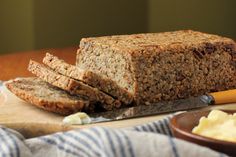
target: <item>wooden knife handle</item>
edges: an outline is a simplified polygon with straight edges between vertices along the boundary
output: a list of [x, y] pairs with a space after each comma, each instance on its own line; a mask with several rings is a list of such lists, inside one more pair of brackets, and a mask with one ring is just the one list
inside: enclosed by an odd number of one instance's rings
[[230, 103], [236, 103], [236, 89], [231, 90], [223, 91], [211, 93], [208, 95], [211, 95], [214, 99], [214, 104], [216, 105]]

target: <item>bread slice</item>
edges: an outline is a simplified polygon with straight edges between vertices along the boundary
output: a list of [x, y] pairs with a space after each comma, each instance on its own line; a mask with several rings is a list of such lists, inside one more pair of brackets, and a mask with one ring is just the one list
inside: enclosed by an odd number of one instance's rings
[[64, 75], [83, 82], [93, 87], [95, 87], [104, 92], [119, 100], [123, 103], [128, 105], [129, 103], [130, 105], [133, 100], [133, 96], [126, 90], [122, 88], [109, 78], [103, 77], [98, 74], [91, 71], [81, 69], [73, 65], [71, 65], [62, 60], [57, 57], [47, 53], [42, 62], [51, 68], [55, 71]]
[[68, 115], [82, 110], [88, 107], [89, 103], [88, 99], [85, 98], [81, 96], [73, 96], [66, 92], [45, 82], [38, 78], [32, 77], [28, 77], [30, 78], [22, 78], [18, 79], [8, 82], [5, 84], [8, 89], [14, 94], [20, 98], [36, 106], [45, 110], [64, 115]]
[[49, 83], [53, 85], [69, 92], [74, 95], [79, 95], [86, 96], [90, 101], [95, 102], [100, 102], [103, 108], [107, 110], [111, 110], [114, 108], [119, 108], [121, 105], [120, 101], [117, 100], [95, 88], [92, 87], [81, 82], [60, 74], [54, 71], [48, 67], [44, 65], [31, 60], [28, 67], [28, 70], [40, 78]]
[[170, 100], [190, 97], [200, 95], [209, 92], [231, 89], [236, 87], [236, 43], [231, 39], [215, 35], [188, 30], [179, 31], [159, 33], [137, 34], [129, 35], [122, 35], [99, 37], [83, 38], [80, 43], [80, 48], [77, 53], [77, 58], [76, 65], [78, 68], [98, 73], [111, 79], [123, 88], [128, 90], [134, 97], [134, 101], [138, 104], [146, 103], [147, 104], [165, 100]]

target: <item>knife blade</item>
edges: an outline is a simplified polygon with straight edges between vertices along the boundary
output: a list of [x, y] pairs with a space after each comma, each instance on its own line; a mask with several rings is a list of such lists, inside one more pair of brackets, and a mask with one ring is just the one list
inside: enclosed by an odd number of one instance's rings
[[109, 111], [97, 113], [92, 113], [94, 114], [88, 115], [91, 117], [92, 123], [108, 121], [120, 120], [125, 119], [154, 115], [171, 112], [187, 110], [206, 107], [210, 105], [215, 105], [227, 103], [236, 102], [236, 89], [232, 90], [230, 90], [218, 92], [211, 93], [204, 95], [203, 95], [196, 97], [192, 97], [185, 99], [181, 99], [170, 101], [166, 101], [155, 103], [148, 105], [143, 105], [124, 108], [118, 109], [114, 111]]
[[94, 113], [89, 115], [92, 120], [93, 123], [98, 122], [110, 121], [117, 120], [132, 118], [138, 117], [149, 116], [164, 113], [176, 111], [187, 110], [197, 108], [205, 107], [209, 105], [209, 101], [210, 101], [208, 96], [202, 96], [198, 97], [191, 97], [187, 99], [182, 99], [170, 101], [165, 101], [148, 105], [143, 105], [130, 107], [118, 109], [114, 111], [109, 111], [97, 113]]

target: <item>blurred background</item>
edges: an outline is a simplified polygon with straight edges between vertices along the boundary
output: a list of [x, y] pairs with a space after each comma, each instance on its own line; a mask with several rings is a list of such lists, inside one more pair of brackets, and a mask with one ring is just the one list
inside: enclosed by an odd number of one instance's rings
[[72, 46], [78, 46], [79, 42], [82, 37], [110, 35], [117, 34], [125, 34], [169, 31], [183, 29], [191, 29], [210, 33], [214, 33], [236, 39], [236, 0], [114, 0], [70, 0], [66, 1], [50, 0], [0, 0], [0, 54], [8, 53], [18, 51], [25, 51], [46, 48], [56, 48]]

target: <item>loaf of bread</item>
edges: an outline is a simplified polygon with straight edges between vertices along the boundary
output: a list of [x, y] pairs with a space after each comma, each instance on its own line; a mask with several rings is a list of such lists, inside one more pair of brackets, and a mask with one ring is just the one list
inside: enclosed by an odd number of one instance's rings
[[38, 77], [51, 84], [57, 87], [67, 91], [74, 95], [81, 95], [85, 97], [91, 101], [92, 102], [101, 102], [99, 103], [104, 109], [108, 110], [112, 110], [114, 108], [119, 108], [121, 104], [120, 101], [119, 101], [104, 93], [99, 90], [81, 82], [60, 74], [54, 71], [48, 67], [44, 65], [31, 60], [27, 69]]
[[126, 105], [131, 103], [133, 100], [132, 94], [131, 94], [126, 90], [117, 85], [117, 83], [108, 78], [103, 77], [96, 73], [89, 71], [81, 69], [73, 65], [71, 65], [62, 60], [57, 57], [47, 53], [43, 60], [44, 65], [45, 64], [55, 71], [64, 75], [83, 82], [93, 87], [95, 87], [104, 92], [119, 100]]
[[157, 102], [161, 100], [169, 100], [196, 96], [201, 94], [229, 89], [236, 87], [236, 47], [235, 42], [231, 39], [209, 34], [187, 30], [181, 31], [159, 33], [124, 35], [111, 36], [88, 38], [83, 38], [80, 43], [80, 48], [77, 53], [77, 59], [76, 64], [78, 68], [94, 72], [111, 79], [134, 96], [134, 100], [137, 105], [145, 103], [147, 104]]
[[89, 100], [82, 96], [73, 96], [62, 90], [53, 86], [42, 80], [38, 78], [31, 77], [29, 78], [22, 78], [18, 79], [8, 82], [5, 84], [8, 89], [17, 96], [22, 99], [36, 106], [45, 110], [57, 113], [64, 115], [72, 114], [72, 113], [80, 111], [89, 107]]

